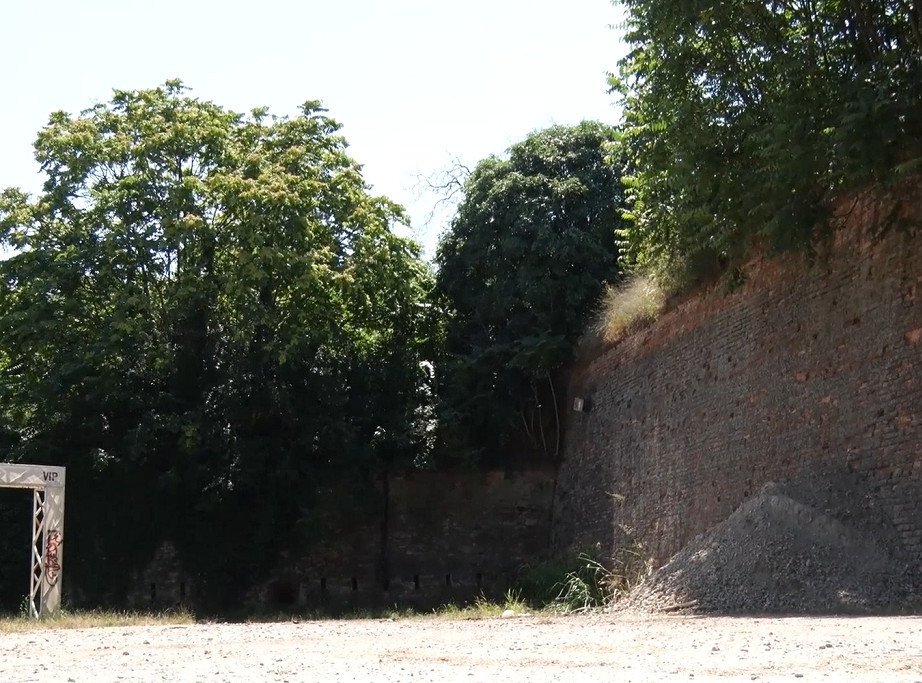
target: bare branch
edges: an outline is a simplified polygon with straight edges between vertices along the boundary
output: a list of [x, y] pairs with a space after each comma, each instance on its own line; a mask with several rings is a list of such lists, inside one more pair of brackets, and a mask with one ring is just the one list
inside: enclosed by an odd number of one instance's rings
[[471, 174], [471, 169], [457, 156], [453, 156], [445, 166], [428, 174], [419, 173], [416, 177], [416, 182], [412, 189], [417, 199], [429, 196], [435, 199], [422, 227], [429, 228], [431, 223], [439, 216], [454, 209], [463, 197], [465, 183]]

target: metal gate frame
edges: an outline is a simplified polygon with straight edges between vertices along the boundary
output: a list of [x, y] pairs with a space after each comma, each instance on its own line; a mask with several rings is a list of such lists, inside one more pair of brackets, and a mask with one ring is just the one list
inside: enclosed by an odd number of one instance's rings
[[28, 601], [30, 615], [35, 618], [51, 616], [57, 613], [61, 605], [61, 579], [63, 563], [65, 467], [0, 463], [0, 488], [33, 488], [33, 512], [30, 587]]

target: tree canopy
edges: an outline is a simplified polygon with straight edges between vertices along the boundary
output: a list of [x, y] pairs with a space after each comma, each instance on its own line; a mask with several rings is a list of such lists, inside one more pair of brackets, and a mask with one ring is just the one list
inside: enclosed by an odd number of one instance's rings
[[625, 146], [635, 169], [628, 180], [633, 202], [632, 220], [622, 236], [625, 255], [633, 264], [671, 269], [686, 276], [716, 263], [733, 263], [755, 245], [769, 250], [809, 246], [817, 228], [826, 225], [831, 201], [843, 192], [885, 186], [922, 168], [922, 10], [918, 3], [890, 0], [857, 3], [844, 0], [701, 1], [655, 2], [648, 0], [622, 0], [627, 12], [626, 39], [631, 49], [611, 83], [624, 97]]
[[2, 458], [66, 465], [75, 502], [69, 512], [70, 575], [81, 590], [102, 599], [117, 592], [164, 538], [177, 543], [189, 568], [204, 577], [202, 589], [218, 598], [270, 566], [277, 556], [310, 536], [311, 493], [332, 478], [372, 479], [384, 470], [409, 466], [425, 454], [432, 427], [420, 407], [429, 391], [422, 363], [431, 358], [439, 328], [427, 302], [433, 279], [415, 244], [394, 234], [392, 227], [405, 219], [399, 206], [370, 193], [334, 122], [315, 101], [304, 103], [297, 118], [274, 117], [262, 108], [243, 115], [193, 97], [176, 80], [154, 90], [115, 91], [112, 100], [76, 115], [55, 112], [34, 145], [46, 181], [34, 199], [13, 188], [0, 194], [0, 242], [15, 252], [0, 264], [0, 445]]
[[597, 302], [605, 282], [618, 279], [615, 231], [621, 226], [622, 196], [619, 165], [612, 161], [615, 130], [601, 123], [585, 122], [575, 126], [557, 126], [534, 133], [510, 148], [507, 158], [490, 157], [480, 162], [467, 179], [456, 215], [437, 248], [438, 290], [449, 311], [446, 335], [448, 357], [441, 389], [441, 425], [446, 444], [486, 462], [524, 455], [553, 457], [557, 454], [559, 433], [557, 371], [568, 361], [591, 307]]

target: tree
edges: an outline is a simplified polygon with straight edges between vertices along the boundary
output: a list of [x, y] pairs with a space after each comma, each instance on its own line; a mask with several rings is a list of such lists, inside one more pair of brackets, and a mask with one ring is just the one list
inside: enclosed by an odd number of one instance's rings
[[464, 196], [449, 229], [440, 242], [436, 259], [438, 289], [450, 313], [446, 334], [448, 358], [445, 377], [440, 386], [442, 432], [446, 451], [468, 452], [485, 462], [507, 462], [523, 455], [555, 458], [559, 449], [560, 427], [558, 404], [562, 398], [558, 372], [569, 359], [591, 308], [597, 302], [605, 282], [619, 279], [615, 233], [621, 222], [620, 168], [610, 160], [616, 131], [602, 123], [584, 122], [574, 127], [557, 126], [535, 133], [509, 149], [508, 158], [490, 157], [480, 162], [464, 184]]
[[634, 219], [622, 235], [625, 256], [631, 264], [673, 272], [681, 281], [740, 260], [754, 247], [775, 250], [807, 247], [827, 220], [835, 197], [874, 185], [883, 187], [922, 168], [922, 41], [920, 4], [894, 0], [860, 3], [843, 0], [794, 0], [660, 3], [647, 0], [623, 0], [627, 13], [627, 41], [632, 47], [611, 84], [624, 96], [625, 145], [635, 171], [629, 179]]
[[201, 575], [201, 590], [220, 600], [257, 578], [285, 550], [296, 549], [308, 536], [312, 492], [331, 480], [371, 478], [381, 459], [391, 468], [408, 466], [422, 453], [426, 427], [416, 420], [426, 383], [420, 364], [430, 357], [433, 319], [424, 306], [433, 280], [414, 243], [396, 236], [390, 227], [404, 218], [398, 205], [370, 194], [334, 122], [315, 101], [304, 104], [296, 118], [277, 118], [260, 108], [245, 116], [189, 96], [178, 80], [152, 90], [115, 91], [112, 101], [74, 116], [56, 112], [36, 140], [36, 156], [48, 180], [35, 200], [12, 188], [0, 198], [0, 240], [17, 251], [0, 265], [0, 412], [17, 436], [11, 457], [66, 465], [77, 504], [69, 512], [69, 564], [82, 590], [99, 599], [125, 592], [128, 578], [164, 538], [178, 543], [187, 566]]

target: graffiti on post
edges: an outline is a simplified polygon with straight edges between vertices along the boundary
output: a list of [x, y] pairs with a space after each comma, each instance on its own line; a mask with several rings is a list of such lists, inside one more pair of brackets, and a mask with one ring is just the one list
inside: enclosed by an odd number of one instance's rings
[[45, 578], [49, 585], [55, 585], [61, 570], [58, 555], [58, 550], [63, 540], [61, 533], [57, 530], [51, 530], [47, 534], [44, 562], [45, 574]]

